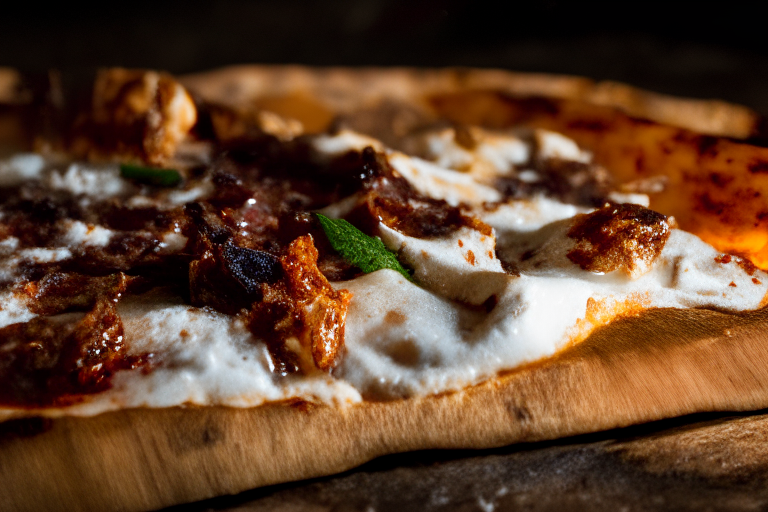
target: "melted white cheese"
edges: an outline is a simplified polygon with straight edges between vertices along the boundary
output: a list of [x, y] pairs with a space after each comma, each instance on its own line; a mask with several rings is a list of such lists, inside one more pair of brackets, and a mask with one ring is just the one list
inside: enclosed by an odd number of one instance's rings
[[[236, 406], [254, 406], [269, 401], [281, 400], [299, 396], [316, 401], [359, 401], [360, 395], [347, 384], [320, 372], [311, 376], [300, 378], [283, 378], [270, 371], [271, 360], [264, 344], [255, 340], [244, 325], [228, 316], [214, 311], [183, 304], [179, 298], [157, 292], [131, 298], [119, 304], [119, 310], [130, 344], [130, 354], [156, 353], [159, 357], [150, 374], [140, 379], [134, 379], [127, 372], [115, 385], [115, 393], [130, 406], [145, 406], [160, 407], [186, 403], [201, 405], [220, 403]], [[138, 393], [135, 385], [141, 386]]]
[[333, 157], [342, 155], [351, 151], [361, 151], [367, 147], [372, 147], [379, 152], [385, 149], [382, 143], [375, 139], [349, 130], [340, 130], [336, 135], [319, 135], [314, 138], [312, 142], [313, 148], [318, 152], [321, 157], [326, 156]]
[[67, 246], [79, 246], [77, 245], [102, 247], [106, 246], [109, 242], [113, 234], [112, 230], [96, 225], [89, 225], [79, 221], [66, 220], [66, 232], [61, 242]]
[[592, 158], [591, 153], [581, 150], [574, 141], [560, 134], [544, 130], [535, 130], [534, 134], [540, 157], [546, 159], [554, 158], [575, 161], [583, 163], [589, 163]]
[[54, 169], [47, 176], [45, 180], [50, 188], [54, 190], [65, 190], [77, 195], [91, 196], [102, 199], [129, 194], [133, 189], [129, 182], [120, 178], [118, 166], [113, 164], [97, 166], [90, 164], [75, 164], [70, 165], [64, 172]]
[[[570, 225], [568, 220], [548, 225], [536, 231], [522, 231], [520, 240], [506, 234], [507, 252], [513, 261], [520, 246], [542, 249], [542, 257], [528, 259], [520, 265], [520, 277], [505, 274], [493, 259], [469, 265], [464, 250], [486, 247], [475, 234], [473, 240], [461, 231], [434, 244], [384, 231], [383, 239], [393, 249], [400, 249], [404, 260], [416, 264], [416, 276], [423, 276], [420, 288], [393, 271], [380, 271], [336, 286], [351, 290], [354, 294], [347, 322], [347, 355], [340, 375], [364, 393], [389, 397], [422, 395], [461, 387], [490, 378], [500, 371], [551, 355], [571, 340], [582, 338], [594, 325], [584, 324], [590, 299], [603, 307], [608, 318], [622, 312], [625, 302], [642, 307], [708, 307], [734, 311], [758, 307], [766, 293], [765, 274], [759, 272], [759, 285], [735, 263], [725, 265], [714, 262], [719, 253], [692, 234], [675, 229], [653, 268], [635, 280], [618, 271], [603, 275], [586, 272], [565, 257], [574, 243], [564, 235]], [[499, 303], [487, 314], [468, 305], [481, 304], [492, 294]], [[457, 250], [457, 239], [466, 241], [464, 248]]]
[[0, 187], [13, 187], [18, 186], [27, 181], [39, 178], [46, 164], [46, 160], [41, 155], [35, 154], [18, 154], [4, 161], [0, 161]]
[[502, 199], [501, 193], [496, 189], [478, 182], [470, 175], [449, 170], [427, 161], [397, 153], [389, 155], [389, 161], [396, 171], [413, 184], [417, 191], [425, 195], [444, 200], [454, 206], [462, 202], [473, 204], [498, 201]]
[[10, 291], [0, 292], [0, 328], [16, 323], [28, 321], [37, 316], [28, 309], [26, 300], [20, 294]]
[[517, 167], [529, 161], [532, 154], [531, 146], [518, 137], [508, 134], [502, 135], [493, 133], [474, 127], [470, 127], [467, 134], [474, 144], [472, 149], [463, 146], [457, 142], [456, 131], [452, 129], [445, 129], [427, 134], [424, 141], [426, 146], [428, 156], [440, 167], [470, 173], [476, 178], [488, 175], [495, 176], [507, 176]]

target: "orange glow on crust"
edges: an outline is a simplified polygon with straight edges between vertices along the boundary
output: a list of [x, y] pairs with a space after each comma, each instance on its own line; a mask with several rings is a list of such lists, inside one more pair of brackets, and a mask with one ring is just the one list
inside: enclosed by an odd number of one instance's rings
[[575, 345], [583, 341], [597, 328], [608, 324], [621, 317], [636, 315], [650, 307], [650, 299], [646, 294], [636, 293], [621, 302], [611, 298], [600, 299], [588, 298], [585, 317], [580, 319], [566, 333], [567, 342], [557, 351], [559, 352]]

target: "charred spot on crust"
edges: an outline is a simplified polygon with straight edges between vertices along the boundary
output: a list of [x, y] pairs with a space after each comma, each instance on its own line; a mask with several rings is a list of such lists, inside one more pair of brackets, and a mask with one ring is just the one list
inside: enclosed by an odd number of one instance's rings
[[581, 130], [595, 132], [604, 132], [610, 129], [610, 124], [606, 120], [600, 119], [581, 119], [570, 121], [567, 125], [568, 128], [576, 130]]
[[696, 207], [700, 210], [716, 216], [721, 216], [725, 210], [729, 208], [730, 205], [726, 202], [718, 201], [712, 197], [710, 193], [704, 193], [697, 196]]
[[669, 223], [664, 215], [634, 204], [608, 205], [589, 214], [578, 216], [567, 235], [576, 241], [575, 247], [566, 255], [570, 260], [585, 270], [597, 273], [606, 273], [621, 269], [634, 278], [649, 269], [662, 250], [670, 234]]
[[735, 179], [733, 176], [729, 176], [714, 172], [709, 174], [709, 178], [711, 182], [715, 185], [719, 187], [723, 187], [727, 185]]
[[717, 154], [717, 147], [719, 140], [717, 137], [705, 135], [698, 135], [695, 140], [697, 149], [700, 155], [706, 155], [713, 156]]
[[750, 173], [757, 174], [768, 173], [768, 162], [760, 160], [757, 160], [749, 164], [748, 168]]

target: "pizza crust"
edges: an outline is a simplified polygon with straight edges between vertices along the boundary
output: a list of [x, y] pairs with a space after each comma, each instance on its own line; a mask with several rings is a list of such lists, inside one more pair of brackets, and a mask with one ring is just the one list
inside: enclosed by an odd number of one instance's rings
[[739, 315], [699, 310], [657, 310], [619, 321], [594, 333], [590, 338], [550, 359], [538, 362], [464, 391], [428, 397], [382, 402], [366, 402], [343, 409], [309, 404], [273, 404], [251, 409], [216, 407], [124, 410], [87, 418], [70, 417], [53, 420], [48, 431], [25, 437], [6, 432], [0, 443], [0, 479], [3, 483], [2, 510], [58, 510], [63, 502], [72, 510], [145, 510], [237, 492], [264, 485], [338, 473], [384, 454], [435, 448], [484, 448], [570, 436], [702, 411], [753, 410], [768, 406], [768, 341], [764, 328], [768, 314], [766, 309]]
[[[695, 131], [704, 134], [743, 139], [761, 134], [760, 116], [746, 107], [717, 100], [684, 99], [648, 91], [612, 81], [596, 82], [587, 78], [563, 75], [512, 72], [494, 69], [338, 68], [312, 68], [301, 66], [280, 66], [248, 65], [224, 68], [219, 70], [181, 77], [181, 83], [207, 100], [239, 107], [256, 106], [302, 120], [312, 132], [324, 129], [334, 116], [369, 108], [384, 100], [401, 102], [429, 110], [424, 101], [429, 96], [474, 90], [491, 90], [522, 97], [528, 96], [570, 100], [619, 109], [628, 115]], [[300, 112], [295, 106], [301, 104]]]
[[[57, 510], [64, 504], [71, 510], [145, 510], [242, 491], [259, 486], [337, 473], [384, 454], [434, 448], [489, 448], [517, 442], [551, 439], [703, 411], [750, 410], [768, 407], [766, 309], [750, 313], [730, 314], [698, 310], [656, 310], [615, 322], [552, 358], [532, 364], [461, 392], [385, 402], [368, 401], [343, 408], [303, 403], [267, 405], [251, 409], [217, 407], [122, 410], [85, 418], [66, 417], [44, 422], [42, 432], [23, 431], [29, 420], [8, 421], [0, 434], [0, 510]], [[517, 74], [499, 71], [342, 70], [315, 70], [297, 67], [244, 67], [187, 77], [183, 81], [191, 90], [209, 100], [273, 110], [281, 114], [301, 113], [305, 127], [321, 130], [338, 114], [370, 107], [383, 97], [397, 96], [423, 116], [434, 115], [430, 105], [419, 100], [427, 90], [436, 94], [490, 87], [517, 94], [535, 94], [616, 107], [633, 114], [713, 134], [746, 137], [754, 133], [757, 117], [746, 109], [722, 103], [672, 99], [617, 84], [597, 84], [581, 78]]]

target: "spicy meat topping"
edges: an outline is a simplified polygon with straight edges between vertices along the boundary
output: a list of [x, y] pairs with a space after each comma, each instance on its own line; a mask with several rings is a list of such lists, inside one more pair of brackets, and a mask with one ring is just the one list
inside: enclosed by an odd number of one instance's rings
[[345, 317], [352, 294], [346, 290], [334, 290], [316, 265], [318, 254], [311, 235], [304, 235], [291, 242], [280, 262], [285, 277], [276, 283], [263, 285], [262, 300], [254, 302], [251, 310], [248, 314], [249, 325], [254, 333], [260, 333], [265, 339], [277, 371], [283, 374], [310, 371], [314, 368], [324, 371], [331, 370], [337, 363], [344, 346]]
[[119, 370], [136, 368], [146, 363], [146, 358], [127, 355], [122, 322], [116, 308], [117, 303], [128, 288], [130, 279], [123, 274], [100, 278], [72, 275], [48, 274], [39, 283], [28, 283], [23, 290], [31, 295], [33, 308], [41, 314], [62, 313], [68, 311], [84, 311], [85, 313], [56, 314], [34, 318], [28, 322], [13, 324], [0, 329], [0, 403], [7, 405], [28, 406], [66, 405], [79, 400], [82, 395], [99, 392], [109, 388], [112, 375]]
[[634, 278], [649, 270], [653, 262], [660, 254], [670, 235], [670, 229], [666, 216], [640, 206], [631, 204], [605, 206], [589, 214], [578, 216], [567, 235], [576, 241], [576, 246], [566, 255], [569, 259], [585, 270], [597, 273], [607, 273], [620, 269]]

